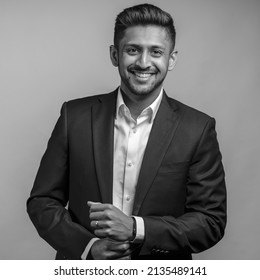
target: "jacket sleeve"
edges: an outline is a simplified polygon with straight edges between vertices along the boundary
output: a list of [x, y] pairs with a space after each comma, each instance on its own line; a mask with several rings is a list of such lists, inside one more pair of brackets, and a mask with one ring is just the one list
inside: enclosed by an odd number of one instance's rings
[[197, 253], [209, 248], [218, 242], [223, 236], [226, 223], [226, 190], [223, 167], [215, 130], [215, 120], [210, 118], [205, 127], [190, 163], [186, 187], [186, 194], [185, 213], [177, 218], [170, 216], [164, 216], [160, 217], [152, 216], [143, 217], [145, 225], [145, 240], [142, 249], [141, 254], [151, 254], [154, 250], [158, 249], [168, 253], [182, 252], [191, 253]]
[[69, 194], [69, 147], [67, 134], [67, 114], [66, 103], [64, 103], [61, 110], [61, 114], [57, 122], [53, 131], [46, 150], [41, 161], [39, 169], [29, 198], [27, 202], [27, 210], [30, 217], [40, 236], [45, 240], [56, 250], [63, 254], [66, 258], [73, 259], [79, 259], [88, 242], [95, 236], [82, 226], [73, 221], [69, 212], [66, 208], [68, 202]]

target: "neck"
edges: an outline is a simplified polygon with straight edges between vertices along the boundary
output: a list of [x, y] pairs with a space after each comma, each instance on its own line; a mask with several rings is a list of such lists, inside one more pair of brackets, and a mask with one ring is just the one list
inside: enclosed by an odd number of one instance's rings
[[130, 93], [130, 94], [121, 89], [121, 91], [124, 102], [129, 109], [132, 117], [136, 120], [143, 110], [152, 104], [154, 101], [159, 95], [161, 91], [161, 86], [157, 91], [152, 93], [148, 95], [135, 95]]

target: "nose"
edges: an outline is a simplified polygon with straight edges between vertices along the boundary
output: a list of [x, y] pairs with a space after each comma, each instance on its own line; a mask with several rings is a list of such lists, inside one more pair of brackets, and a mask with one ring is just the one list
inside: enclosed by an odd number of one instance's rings
[[151, 62], [149, 54], [147, 51], [144, 51], [141, 53], [140, 54], [137, 61], [136, 60], [136, 65], [143, 69], [145, 69], [151, 66]]

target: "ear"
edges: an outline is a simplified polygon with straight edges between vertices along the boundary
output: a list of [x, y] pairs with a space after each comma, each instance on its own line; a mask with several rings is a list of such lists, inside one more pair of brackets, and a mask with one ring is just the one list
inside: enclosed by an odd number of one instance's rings
[[116, 68], [118, 65], [118, 52], [117, 48], [113, 45], [111, 45], [110, 48], [110, 58], [112, 63]]
[[179, 52], [175, 51], [172, 51], [170, 55], [169, 60], [168, 71], [174, 70], [172, 69], [175, 67], [177, 60], [177, 53]]

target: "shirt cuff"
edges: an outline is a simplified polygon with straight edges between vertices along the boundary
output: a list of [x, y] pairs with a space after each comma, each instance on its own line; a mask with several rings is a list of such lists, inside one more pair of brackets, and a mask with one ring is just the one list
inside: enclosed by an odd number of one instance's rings
[[131, 216], [135, 219], [136, 223], [136, 236], [134, 240], [133, 239], [132, 243], [142, 243], [144, 239], [145, 235], [145, 229], [144, 222], [143, 218], [136, 216]]
[[99, 238], [92, 238], [87, 245], [81, 256], [82, 261], [83, 260], [86, 260], [89, 252], [92, 246], [95, 241], [99, 240]]

